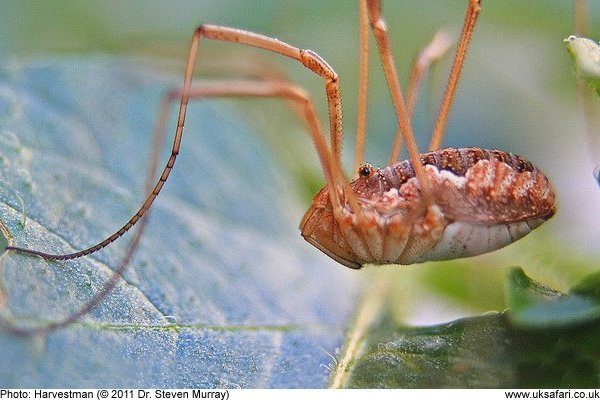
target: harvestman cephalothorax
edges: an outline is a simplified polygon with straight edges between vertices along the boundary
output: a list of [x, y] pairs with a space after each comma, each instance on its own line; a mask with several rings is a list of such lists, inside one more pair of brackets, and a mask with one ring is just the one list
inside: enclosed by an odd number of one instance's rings
[[[326, 184], [315, 196], [300, 224], [302, 237], [338, 262], [350, 268], [360, 268], [365, 264], [409, 264], [431, 260], [443, 260], [482, 254], [502, 247], [522, 237], [551, 217], [555, 211], [555, 197], [549, 181], [542, 172], [522, 157], [501, 151], [476, 148], [440, 149], [440, 144], [467, 51], [481, 7], [481, 0], [469, 0], [464, 24], [432, 136], [428, 153], [419, 154], [410, 118], [420, 79], [411, 79], [406, 100], [400, 87], [386, 26], [381, 17], [380, 0], [361, 0], [360, 5], [360, 63], [358, 115], [355, 162], [356, 179], [349, 181], [341, 167], [342, 117], [339, 77], [332, 67], [318, 54], [263, 35], [223, 26], [203, 25], [196, 29], [193, 35], [182, 89], [168, 93], [164, 105], [176, 98], [181, 100], [172, 152], [162, 174], [139, 210], [122, 228], [98, 244], [71, 254], [51, 254], [9, 245], [7, 249], [55, 260], [66, 260], [88, 255], [110, 244], [140, 221], [124, 259], [101, 291], [80, 310], [62, 321], [30, 330], [14, 328], [18, 332], [42, 332], [65, 326], [89, 312], [114, 286], [129, 262], [142, 234], [146, 220], [144, 216], [162, 189], [175, 163], [180, 148], [188, 99], [199, 97], [236, 96], [271, 97], [292, 100], [303, 115], [318, 154]], [[284, 81], [236, 81], [204, 86], [191, 86], [200, 42], [204, 39], [238, 43], [274, 52], [297, 61], [324, 79], [329, 112], [329, 142], [326, 137], [310, 97], [302, 88]], [[399, 130], [390, 155], [390, 166], [380, 169], [362, 163], [367, 105], [368, 49], [369, 30], [373, 32], [398, 120]], [[418, 76], [431, 60], [431, 54], [425, 51], [413, 66], [413, 77]], [[401, 140], [406, 143], [409, 160], [397, 163]], [[167, 106], [163, 105], [157, 132], [165, 132]], [[435, 39], [431, 47], [436, 51]]]

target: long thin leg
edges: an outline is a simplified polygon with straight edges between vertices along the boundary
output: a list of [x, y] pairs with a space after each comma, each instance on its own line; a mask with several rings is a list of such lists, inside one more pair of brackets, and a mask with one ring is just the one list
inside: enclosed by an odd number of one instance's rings
[[[327, 164], [331, 157], [323, 130], [310, 96], [300, 87], [281, 81], [223, 81], [190, 88], [187, 93], [190, 98], [223, 97], [239, 97], [248, 96], [286, 99], [294, 101], [299, 107], [313, 139], [324, 171], [328, 174]], [[147, 218], [142, 218], [126, 252], [119, 265], [99, 292], [88, 302], [76, 312], [59, 321], [42, 326], [32, 328], [15, 326], [6, 321], [7, 329], [18, 334], [39, 334], [65, 327], [88, 313], [102, 301], [115, 286], [126, 269], [138, 245], [146, 225]], [[172, 101], [181, 98], [182, 90], [172, 90], [165, 96], [158, 114], [155, 143], [162, 143], [159, 132], [165, 131], [168, 117], [168, 110]], [[147, 173], [152, 176], [155, 171], [149, 168]], [[157, 156], [159, 152], [153, 149], [152, 154]]]
[[366, 132], [368, 93], [369, 59], [369, 22], [366, 4], [363, 0], [359, 0], [359, 15], [360, 19], [359, 42], [359, 79], [358, 98], [357, 125], [355, 145], [355, 154], [354, 167], [353, 171], [356, 172], [361, 164], [364, 162], [364, 147]]
[[[415, 104], [422, 86], [423, 77], [426, 75], [432, 64], [438, 61], [446, 54], [453, 42], [449, 34], [443, 30], [439, 30], [434, 36], [427, 46], [419, 53], [418, 57], [414, 60], [409, 77], [407, 102], [406, 106], [408, 115], [411, 121], [413, 117]], [[389, 159], [389, 165], [394, 164], [398, 159], [401, 151], [402, 143], [402, 130], [398, 128], [395, 135]]]
[[[331, 190], [332, 203], [335, 208], [339, 208], [341, 204], [337, 188], [346, 188], [347, 184], [341, 166], [342, 121], [341, 100], [338, 75], [319, 55], [310, 50], [303, 50], [278, 40], [254, 33], [232, 28], [212, 25], [202, 25], [195, 30], [192, 40], [185, 75], [176, 130], [171, 155], [158, 181], [136, 214], [124, 225], [120, 229], [104, 240], [93, 246], [77, 252], [66, 254], [52, 254], [30, 249], [26, 249], [7, 245], [6, 250], [14, 250], [55, 260], [68, 260], [88, 255], [105, 247], [126, 233], [148, 210], [162, 189], [173, 167], [180, 149], [182, 135], [192, 79], [200, 38], [205, 37], [209, 39], [240, 43], [272, 51], [296, 60], [317, 74], [325, 78], [329, 112], [332, 156], [324, 164], [324, 172]], [[350, 197], [353, 209], [357, 209], [355, 201]]]
[[100, 290], [85, 304], [78, 310], [59, 321], [36, 327], [22, 327], [14, 325], [14, 322], [7, 320], [3, 317], [0, 318], [0, 323], [4, 324], [6, 329], [13, 333], [21, 335], [30, 335], [41, 334], [66, 327], [88, 313], [98, 305], [113, 289], [117, 285], [123, 274], [129, 265], [136, 250], [147, 225], [148, 218], [146, 214], [146, 218], [141, 219], [132, 237], [128, 247], [119, 265], [110, 276], [108, 280]]
[[428, 204], [431, 204], [431, 193], [430, 184], [421, 163], [420, 157], [410, 119], [407, 112], [404, 99], [398, 78], [397, 73], [390, 45], [386, 24], [381, 18], [381, 6], [379, 0], [366, 0], [370, 24], [375, 37], [386, 78], [397, 115], [399, 126], [402, 132], [416, 176], [420, 184], [423, 196]]
[[414, 112], [414, 107], [420, 91], [422, 87], [422, 82], [423, 78], [427, 73], [432, 65], [443, 58], [452, 45], [453, 41], [450, 34], [444, 30], [439, 30], [434, 36], [425, 48], [419, 54], [413, 64], [409, 77], [407, 103], [407, 111], [411, 119]]
[[467, 10], [459, 42], [443, 99], [438, 113], [438, 117], [432, 135], [429, 150], [435, 150], [439, 148], [447, 120], [459, 80], [463, 65], [467, 55], [468, 49], [481, 7], [481, 0], [470, 0]]
[[[264, 97], [279, 98], [291, 100], [300, 108], [303, 117], [308, 127], [318, 155], [327, 182], [333, 182], [332, 172], [329, 165], [332, 155], [327, 143], [322, 127], [312, 100], [309, 94], [302, 88], [293, 84], [283, 81], [225, 81], [215, 82], [192, 88], [189, 94], [193, 98], [214, 97]], [[174, 98], [179, 98], [179, 94], [176, 90], [175, 92], [170, 93], [169, 97]], [[334, 189], [332, 184], [330, 190]]]
[[[182, 97], [182, 94], [179, 90], [177, 91], [172, 90], [162, 97], [162, 100], [159, 106], [156, 120], [154, 124], [154, 130], [151, 150], [149, 155], [148, 164], [145, 177], [144, 192], [146, 196], [152, 193], [153, 187], [156, 181], [156, 173], [158, 168], [158, 164], [160, 160], [160, 153], [166, 139], [167, 133], [167, 123], [171, 105], [173, 101]], [[176, 91], [177, 97], [173, 97]]]

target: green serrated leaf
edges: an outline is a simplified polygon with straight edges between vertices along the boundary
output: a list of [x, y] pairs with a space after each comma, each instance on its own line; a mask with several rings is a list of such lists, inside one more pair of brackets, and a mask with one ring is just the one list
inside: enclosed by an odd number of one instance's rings
[[574, 295], [584, 296], [594, 300], [596, 303], [600, 304], [600, 271], [589, 275], [584, 278], [576, 285], [569, 292]]
[[512, 384], [513, 371], [501, 362], [504, 358], [506, 347], [504, 342], [505, 334], [504, 320], [497, 315], [491, 315], [486, 317], [457, 321], [447, 324], [429, 327], [415, 328], [400, 326], [385, 317], [372, 327], [360, 353], [354, 361], [346, 387], [355, 388], [377, 387], [382, 388], [430, 388], [453, 387], [498, 387]]
[[599, 375], [600, 369], [600, 323], [584, 324], [567, 329], [522, 329], [512, 324], [506, 313], [491, 313], [486, 315], [458, 320], [450, 323], [429, 327], [407, 327], [384, 318], [374, 325], [364, 339], [362, 347], [353, 362], [337, 373], [346, 375], [345, 388], [481, 388], [526, 387], [597, 387], [600, 383]]
[[598, 290], [594, 285], [599, 282], [594, 278], [584, 280], [585, 285], [580, 285], [569, 295], [563, 294], [535, 281], [527, 276], [521, 268], [515, 268], [509, 275], [507, 289], [507, 303], [510, 308], [510, 314], [512, 322], [525, 328], [530, 327], [542, 328], [553, 327], [566, 327], [581, 323], [600, 320], [600, 305], [596, 299], [588, 295]]
[[538, 282], [535, 281], [525, 274], [522, 268], [515, 268], [508, 274], [507, 297], [507, 304], [510, 309], [519, 310], [526, 308], [541, 301], [557, 299], [563, 296], [563, 294]]
[[[597, 387], [600, 383], [600, 319], [581, 318], [576, 308], [569, 310], [577, 315], [568, 321], [560, 320], [552, 309], [538, 310], [548, 312], [553, 324], [539, 324], [536, 319], [526, 325], [514, 315], [522, 310], [534, 309], [540, 304], [553, 304], [570, 297], [532, 280], [520, 269], [514, 269], [509, 276], [509, 294], [516, 296], [512, 303], [519, 309], [460, 319], [449, 323], [424, 327], [410, 327], [398, 320], [392, 303], [385, 302], [387, 295], [381, 290], [373, 290], [360, 307], [356, 323], [342, 355], [338, 360], [331, 383], [335, 387], [360, 388], [442, 388], [547, 387]], [[568, 313], [565, 308], [559, 316]]]

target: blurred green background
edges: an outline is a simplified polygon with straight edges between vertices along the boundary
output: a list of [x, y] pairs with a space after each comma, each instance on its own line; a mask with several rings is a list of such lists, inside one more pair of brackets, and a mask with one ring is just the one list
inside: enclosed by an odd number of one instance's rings
[[[572, 3], [568, 0], [486, 0], [483, 9], [449, 123], [444, 145], [458, 147], [475, 146], [500, 149], [525, 155], [547, 173], [555, 185], [559, 201], [559, 214], [525, 239], [493, 254], [461, 261], [379, 270], [377, 274], [392, 274], [398, 281], [398, 300], [406, 303], [404, 319], [414, 323], [443, 321], [469, 313], [503, 308], [503, 282], [507, 267], [518, 265], [526, 269], [529, 275], [562, 291], [572, 286], [584, 273], [597, 269], [600, 238], [600, 193], [591, 173], [595, 165], [600, 165], [600, 149], [589, 147], [575, 89], [572, 62], [561, 41], [573, 32]], [[230, 1], [223, 2], [205, 1], [101, 1], [4, 1], [0, 13], [0, 51], [3, 63], [75, 54], [114, 54], [120, 56], [143, 55], [165, 59], [173, 69], [183, 70], [188, 44], [194, 27], [201, 23], [221, 24], [256, 31], [320, 53], [341, 76], [345, 121], [345, 167], [351, 167], [357, 91], [357, 4], [349, 1]], [[308, 207], [312, 194], [323, 181], [312, 145], [295, 115], [283, 105], [261, 102], [238, 102], [240, 116], [269, 138], [273, 152], [296, 182], [297, 191]], [[389, 26], [402, 83], [406, 81], [409, 62], [441, 26], [458, 33], [467, 1], [460, 0], [384, 1], [383, 14]], [[323, 81], [289, 60], [231, 44], [203, 42], [201, 52], [201, 72], [212, 77], [236, 76], [255, 69], [281, 72], [310, 91], [325, 118]], [[367, 162], [384, 165], [396, 122], [377, 57], [373, 53], [368, 127]], [[427, 142], [439, 97], [451, 57], [447, 57], [433, 74], [414, 121], [422, 148]], [[411, 308], [410, 299], [423, 285], [434, 289], [430, 308]], [[600, 21], [600, 1], [590, 5], [589, 21]], [[599, 24], [592, 24], [592, 37], [600, 38]]]

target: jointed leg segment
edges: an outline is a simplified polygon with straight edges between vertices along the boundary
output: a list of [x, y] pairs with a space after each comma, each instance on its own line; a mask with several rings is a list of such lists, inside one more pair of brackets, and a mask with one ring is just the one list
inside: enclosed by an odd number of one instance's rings
[[[433, 40], [427, 50], [432, 51], [422, 54], [413, 68], [413, 73], [409, 87], [409, 99], [405, 101], [398, 78], [386, 25], [381, 16], [381, 0], [361, 0], [361, 13], [368, 13], [368, 19], [376, 40], [381, 60], [398, 119], [399, 131], [407, 145], [408, 153], [417, 177], [422, 186], [423, 196], [430, 202], [430, 185], [420, 163], [420, 159], [411, 122], [412, 113], [419, 83], [418, 79], [424, 68], [419, 62], [423, 60], [425, 67], [445, 52], [449, 43], [447, 38], [439, 36]], [[439, 147], [447, 119], [466, 56], [468, 48], [481, 7], [481, 0], [470, 0], [467, 10], [465, 20], [445, 93], [440, 108], [431, 141], [430, 150], [435, 150]], [[401, 143], [401, 137], [397, 132], [390, 155], [390, 164], [396, 162], [400, 151]]]
[[[415, 60], [410, 71], [407, 94], [407, 103], [406, 105], [409, 118], [412, 120], [415, 106], [422, 84], [423, 77], [425, 76], [431, 65], [440, 59], [445, 55], [452, 43], [451, 37], [444, 31], [438, 31], [426, 47], [421, 52]], [[389, 162], [390, 165], [398, 162], [402, 143], [402, 130], [398, 128], [395, 134], [390, 153]]]
[[59, 260], [65, 260], [77, 258], [91, 254], [105, 247], [116, 240], [128, 231], [148, 210], [162, 189], [173, 167], [180, 149], [181, 141], [196, 58], [201, 37], [231, 42], [237, 42], [272, 51], [297, 60], [312, 71], [326, 79], [326, 90], [329, 108], [332, 157], [325, 151], [327, 147], [319, 124], [311, 123], [311, 132], [321, 159], [328, 184], [332, 189], [332, 201], [335, 206], [340, 204], [337, 188], [342, 188], [346, 182], [342, 171], [340, 158], [342, 137], [341, 104], [338, 76], [335, 72], [322, 58], [312, 51], [300, 49], [278, 40], [254, 33], [232, 28], [210, 25], [202, 25], [195, 30], [192, 40], [185, 75], [176, 130], [171, 155], [158, 181], [136, 214], [124, 225], [117, 231], [101, 242], [91, 247], [77, 252], [66, 254], [52, 254], [39, 251], [11, 246], [7, 246], [7, 250], [16, 250], [21, 252], [40, 256], [46, 259]]
[[438, 117], [433, 131], [429, 150], [435, 150], [439, 148], [447, 120], [466, 57], [468, 49], [477, 20], [481, 7], [481, 0], [470, 0], [467, 10], [462, 30], [448, 82], [440, 108], [438, 112]]
[[365, 0], [367, 4], [368, 13], [370, 24], [376, 40], [381, 60], [398, 119], [399, 126], [406, 142], [409, 155], [417, 178], [422, 186], [422, 193], [428, 203], [431, 203], [431, 194], [430, 185], [421, 162], [412, 126], [406, 107], [392, 53], [386, 25], [381, 16], [381, 5], [379, 0]]
[[359, 70], [358, 93], [357, 126], [355, 144], [355, 155], [353, 172], [357, 171], [359, 167], [364, 161], [364, 147], [366, 131], [368, 92], [369, 62], [369, 23], [367, 6], [365, 1], [359, 0], [359, 16], [360, 20], [359, 31]]

